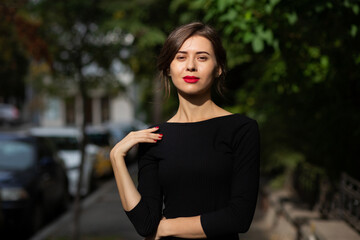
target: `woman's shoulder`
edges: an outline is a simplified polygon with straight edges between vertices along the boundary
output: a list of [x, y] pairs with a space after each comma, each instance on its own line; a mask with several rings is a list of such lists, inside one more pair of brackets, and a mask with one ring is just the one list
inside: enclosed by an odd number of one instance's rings
[[243, 124], [252, 123], [258, 122], [256, 120], [246, 115], [239, 113], [234, 113], [233, 115], [232, 113], [233, 119], [230, 120]]
[[253, 119], [248, 116], [240, 113], [231, 113], [229, 114], [213, 118], [216, 120], [225, 124], [237, 125], [241, 125], [249, 123], [253, 123], [257, 121]]
[[258, 127], [257, 121], [252, 118], [251, 118], [246, 115], [238, 113], [234, 113], [232, 114], [218, 118], [217, 121], [214, 121], [214, 128], [216, 124], [224, 133], [229, 134], [229, 133], [234, 134], [242, 132], [249, 130], [256, 130]]

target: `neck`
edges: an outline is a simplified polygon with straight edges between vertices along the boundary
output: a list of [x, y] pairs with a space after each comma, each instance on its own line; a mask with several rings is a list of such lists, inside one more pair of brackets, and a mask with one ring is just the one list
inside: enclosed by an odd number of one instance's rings
[[183, 94], [178, 92], [179, 102], [179, 107], [176, 113], [173, 118], [168, 121], [181, 122], [193, 122], [205, 120], [213, 117], [217, 115], [217, 112], [219, 108], [211, 99], [211, 95], [210, 92], [206, 94], [194, 95], [189, 95]]

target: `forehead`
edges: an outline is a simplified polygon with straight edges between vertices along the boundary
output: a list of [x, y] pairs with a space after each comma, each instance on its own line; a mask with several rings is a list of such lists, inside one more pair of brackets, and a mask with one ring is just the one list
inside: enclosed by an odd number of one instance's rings
[[207, 38], [200, 36], [195, 35], [187, 39], [182, 45], [179, 50], [180, 51], [192, 52], [191, 51], [197, 52], [201, 52], [205, 51], [209, 53], [213, 53], [213, 47], [211, 43]]

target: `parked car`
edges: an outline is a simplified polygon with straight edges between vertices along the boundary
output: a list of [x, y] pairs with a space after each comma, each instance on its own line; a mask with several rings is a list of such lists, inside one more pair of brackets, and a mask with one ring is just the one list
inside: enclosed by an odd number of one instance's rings
[[0, 124], [6, 124], [15, 125], [20, 123], [20, 116], [19, 111], [15, 106], [10, 104], [6, 104], [0, 103]]
[[[80, 152], [81, 131], [77, 128], [69, 127], [49, 128], [51, 127], [39, 127], [30, 129], [30, 134], [34, 136], [41, 136], [50, 138], [54, 141], [59, 151], [59, 155], [64, 159], [68, 177], [69, 183], [69, 192], [71, 196], [75, 196], [77, 192], [78, 184], [80, 176], [81, 150]], [[96, 159], [96, 155], [99, 149], [96, 145], [92, 144], [87, 144], [85, 151], [85, 158], [83, 168], [83, 176], [81, 184], [80, 193], [81, 196], [85, 196], [89, 194], [95, 185], [94, 164]]]
[[0, 188], [1, 208], [3, 212], [4, 230], [13, 229], [11, 233], [13, 235], [12, 239], [20, 239], [16, 234], [24, 234], [23, 237], [28, 235], [39, 229], [48, 219], [55, 215], [56, 211], [59, 213], [67, 208], [69, 202], [68, 185], [65, 168], [54, 147], [48, 139], [40, 137], [34, 137], [22, 134], [8, 133], [0, 133]]
[[109, 177], [113, 174], [112, 168], [110, 160], [110, 138], [109, 140], [110, 135], [108, 129], [103, 126], [87, 126], [86, 130], [86, 134], [88, 143], [93, 144], [98, 146], [98, 151], [96, 155], [96, 159], [94, 165], [94, 174], [97, 179]]

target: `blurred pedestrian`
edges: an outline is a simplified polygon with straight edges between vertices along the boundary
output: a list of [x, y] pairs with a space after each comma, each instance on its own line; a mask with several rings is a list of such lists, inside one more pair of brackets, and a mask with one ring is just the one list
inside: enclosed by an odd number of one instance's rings
[[[233, 114], [217, 106], [212, 99], [213, 92], [223, 94], [226, 66], [226, 54], [219, 37], [213, 28], [202, 23], [194, 22], [176, 28], [168, 37], [161, 51], [158, 61], [158, 68], [168, 94], [172, 82], [176, 89], [179, 100], [178, 110], [172, 118], [151, 128], [130, 133], [111, 150], [111, 159], [123, 208], [139, 234], [149, 239], [196, 239], [200, 238], [219, 239], [239, 239], [238, 234], [248, 230], [252, 221], [257, 199], [259, 179], [259, 133], [256, 121], [241, 114]], [[138, 188], [136, 188], [128, 172], [124, 159], [128, 150], [138, 143], [140, 153], [138, 165]]]

